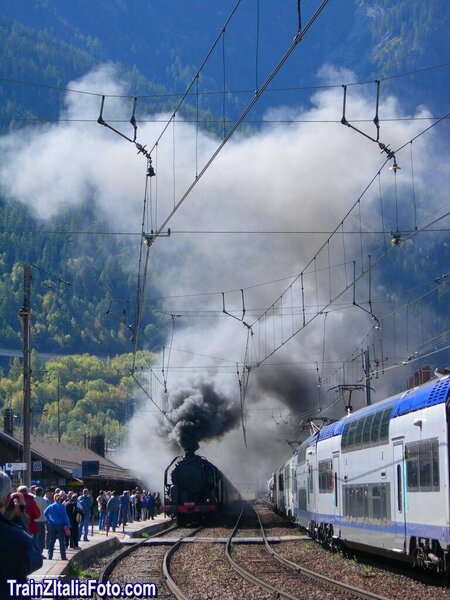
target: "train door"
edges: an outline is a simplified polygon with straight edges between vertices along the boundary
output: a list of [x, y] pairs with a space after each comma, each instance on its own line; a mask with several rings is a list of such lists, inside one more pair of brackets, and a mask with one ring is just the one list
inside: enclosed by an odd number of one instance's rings
[[297, 506], [298, 508], [298, 495], [297, 472], [297, 454], [290, 460], [291, 478], [292, 483], [291, 487], [292, 499], [291, 498], [292, 514], [292, 518], [295, 520], [297, 517], [298, 511]]
[[310, 461], [308, 461], [307, 468], [307, 509], [313, 512], [315, 508], [314, 503], [314, 478], [313, 480], [314, 475], [313, 466]]
[[341, 496], [340, 473], [340, 452], [333, 452], [333, 491], [334, 489], [333, 499], [335, 522], [335, 528], [340, 528], [342, 511], [341, 504]]
[[394, 545], [395, 549], [402, 551], [406, 551], [406, 490], [405, 482], [406, 478], [404, 455], [404, 444], [403, 440], [399, 440], [393, 442], [393, 457], [394, 473], [393, 482], [394, 494], [395, 536]]
[[292, 499], [291, 492], [291, 487], [292, 483], [290, 471], [290, 467], [289, 463], [284, 469], [284, 502], [283, 513], [287, 514], [289, 519], [291, 516], [291, 510], [292, 512], [291, 503]]
[[285, 513], [285, 498], [284, 494], [285, 492], [284, 477], [284, 473], [282, 468], [277, 474], [277, 495], [276, 506], [277, 510], [281, 513]]

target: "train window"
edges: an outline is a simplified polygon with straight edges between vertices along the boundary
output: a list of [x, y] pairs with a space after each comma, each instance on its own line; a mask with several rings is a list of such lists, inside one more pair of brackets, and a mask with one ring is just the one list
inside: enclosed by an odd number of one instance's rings
[[361, 447], [362, 442], [363, 430], [365, 420], [364, 418], [360, 418], [357, 422], [355, 433], [354, 443], [355, 447]]
[[298, 498], [299, 510], [307, 511], [307, 492], [306, 488], [299, 488], [298, 491]]
[[300, 447], [300, 450], [298, 456], [298, 464], [304, 464], [306, 461], [306, 451], [307, 447], [308, 446], [304, 445]]
[[381, 499], [382, 515], [382, 519], [386, 524], [389, 523], [391, 519], [390, 514], [390, 484], [381, 484]]
[[319, 493], [329, 493], [333, 492], [332, 462], [331, 460], [325, 460], [323, 461], [319, 461], [318, 467], [319, 479]]
[[418, 449], [417, 444], [408, 444], [406, 447], [406, 451], [407, 483], [408, 491], [418, 491]]
[[381, 486], [372, 486], [372, 516], [374, 520], [382, 520], [383, 515], [382, 506]]
[[389, 442], [389, 427], [392, 408], [388, 408], [383, 411], [380, 426], [380, 431], [379, 440], [381, 444]]
[[389, 428], [392, 409], [390, 408], [383, 411], [376, 412], [346, 424], [343, 429], [341, 444], [341, 448], [343, 452], [348, 452], [359, 449], [363, 447], [371, 446], [388, 443], [389, 439]]
[[407, 470], [407, 481], [408, 491], [414, 492], [417, 491], [439, 491], [440, 487], [439, 468], [439, 462], [438, 439], [434, 439], [408, 444], [405, 451]]
[[378, 444], [379, 442], [379, 431], [381, 420], [382, 419], [383, 411], [378, 411], [380, 412], [375, 413], [372, 425], [371, 434], [371, 443], [374, 444]]
[[391, 520], [390, 497], [390, 483], [384, 483], [382, 484], [371, 484], [369, 487], [369, 517], [370, 519], [379, 523], [388, 524]]
[[343, 514], [346, 519], [369, 523], [374, 521], [388, 526], [391, 520], [390, 501], [390, 483], [383, 483], [377, 484], [349, 485], [343, 486]]
[[432, 440], [432, 463], [433, 483], [432, 481], [434, 491], [438, 491], [440, 486], [439, 469], [439, 455], [438, 440]]
[[348, 492], [347, 499], [347, 516], [350, 517], [354, 516], [356, 512], [356, 492], [354, 486], [352, 486], [346, 491]]
[[363, 432], [363, 445], [366, 446], [370, 444], [371, 436], [371, 429], [375, 413], [371, 413], [373, 414], [369, 415], [365, 418]]
[[349, 490], [348, 486], [344, 486], [343, 485], [342, 490], [342, 491], [343, 513], [344, 517], [348, 517], [348, 498]]
[[355, 492], [356, 514], [354, 515], [359, 521], [364, 521], [366, 516], [365, 509], [365, 496], [364, 491], [365, 493], [364, 486], [357, 486]]
[[291, 484], [291, 485], [292, 488], [294, 495], [297, 489], [297, 474], [295, 465], [291, 465], [291, 473], [290, 478], [292, 483]]
[[352, 421], [349, 425], [347, 446], [349, 450], [354, 446], [354, 442], [356, 429], [357, 425], [357, 421]]
[[278, 490], [280, 491], [284, 491], [284, 481], [283, 474], [279, 474], [278, 477]]
[[341, 448], [342, 450], [346, 450], [348, 445], [348, 439], [349, 423], [346, 423], [343, 429], [341, 440]]
[[427, 491], [431, 489], [431, 485], [432, 481], [431, 476], [432, 465], [431, 458], [431, 446], [430, 442], [428, 442], [419, 444], [419, 486], [422, 491]]
[[287, 466], [284, 470], [284, 481], [287, 489], [291, 488], [290, 487], [290, 474], [289, 469]]

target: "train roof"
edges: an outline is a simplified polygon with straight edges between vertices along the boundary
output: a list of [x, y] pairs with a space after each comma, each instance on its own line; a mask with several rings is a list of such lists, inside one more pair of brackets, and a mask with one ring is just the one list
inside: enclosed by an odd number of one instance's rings
[[450, 375], [439, 379], [434, 379], [416, 388], [411, 389], [369, 406], [360, 409], [344, 417], [340, 420], [324, 427], [316, 434], [304, 442], [309, 445], [314, 442], [316, 437], [319, 441], [333, 437], [337, 435], [341, 435], [345, 424], [370, 414], [388, 408], [392, 408], [391, 419], [435, 405], [446, 402], [450, 395]]

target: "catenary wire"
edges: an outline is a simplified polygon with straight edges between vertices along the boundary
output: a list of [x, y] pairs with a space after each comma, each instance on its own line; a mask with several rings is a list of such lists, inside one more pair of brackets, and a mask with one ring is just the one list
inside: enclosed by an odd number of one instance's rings
[[[177, 92], [158, 94], [106, 94], [102, 92], [95, 92], [45, 84], [10, 78], [0, 78], [0, 82], [39, 88], [62, 92], [94, 96], [96, 97], [132, 99], [153, 99], [177, 97], [182, 96], [183, 92]], [[269, 92], [279, 92], [309, 90], [332, 89], [341, 88], [345, 84], [347, 87], [371, 84], [395, 79], [404, 78], [438, 69], [450, 67], [450, 62], [436, 64], [409, 71], [368, 80], [354, 82], [322, 85], [290, 86], [269, 88]], [[228, 94], [245, 94], [254, 93], [254, 89], [229, 90]], [[213, 90], [209, 91], [199, 92], [200, 95], [207, 95], [222, 94], [224, 90]]]

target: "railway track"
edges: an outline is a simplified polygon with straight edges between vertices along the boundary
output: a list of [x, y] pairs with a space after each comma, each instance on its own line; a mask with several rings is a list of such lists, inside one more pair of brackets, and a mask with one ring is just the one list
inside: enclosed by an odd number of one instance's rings
[[[388, 586], [384, 584], [384, 573], [370, 574], [363, 570], [363, 577], [353, 576], [357, 568], [352, 564], [348, 565], [341, 556], [327, 553], [325, 563], [317, 552], [317, 545], [281, 522], [278, 516], [264, 507], [257, 507], [257, 511], [248, 507], [236, 523], [237, 516], [214, 527], [196, 529], [172, 527], [150, 538], [131, 544], [117, 556], [103, 571], [99, 580], [122, 584], [126, 582], [153, 582], [157, 588], [158, 598], [171, 598], [197, 600], [208, 597], [232, 600], [265, 600], [275, 598], [321, 600], [330, 598], [344, 599], [385, 600], [389, 598], [426, 597], [416, 588], [409, 595], [407, 580], [389, 580]], [[304, 544], [313, 544], [309, 553]], [[327, 568], [329, 560], [331, 568]]]
[[299, 600], [303, 598], [327, 597], [332, 591], [332, 598], [357, 598], [367, 600], [388, 600], [384, 597], [361, 589], [330, 578], [302, 566], [287, 559], [276, 552], [269, 543], [259, 513], [254, 509], [257, 517], [264, 545], [253, 545], [251, 552], [241, 552], [237, 546], [233, 548], [233, 540], [236, 536], [243, 514], [243, 510], [227, 542], [225, 551], [229, 563], [241, 576], [265, 589], [279, 598], [285, 598], [291, 600]]
[[[177, 526], [172, 526], [152, 536], [129, 545], [112, 559], [104, 568], [99, 578], [99, 582], [104, 583], [108, 581], [122, 585], [129, 582], [138, 583], [153, 583], [158, 594], [153, 597], [164, 599], [173, 599], [186, 600], [186, 596], [172, 578], [168, 566], [171, 555], [181, 543], [184, 537], [193, 536], [204, 528], [202, 527], [195, 529], [178, 528]], [[168, 540], [169, 550], [164, 542], [158, 545], [154, 543], [155, 538], [163, 538], [177, 532], [177, 541]], [[97, 595], [98, 599], [109, 600], [107, 595], [101, 596]]]

